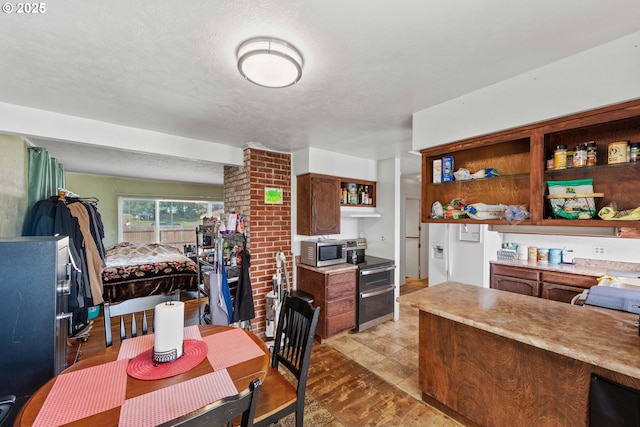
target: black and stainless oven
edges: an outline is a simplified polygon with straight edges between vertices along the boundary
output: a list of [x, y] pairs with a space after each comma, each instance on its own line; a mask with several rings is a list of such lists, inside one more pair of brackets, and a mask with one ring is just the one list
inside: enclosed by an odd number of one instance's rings
[[357, 294], [356, 315], [356, 324], [355, 331], [359, 332], [389, 320], [393, 319], [394, 309], [394, 271], [396, 267], [393, 260], [369, 256], [365, 256], [364, 262], [358, 264]]

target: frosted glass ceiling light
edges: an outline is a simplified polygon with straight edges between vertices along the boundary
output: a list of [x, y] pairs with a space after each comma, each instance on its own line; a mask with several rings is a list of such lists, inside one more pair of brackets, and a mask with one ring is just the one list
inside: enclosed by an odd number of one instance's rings
[[303, 61], [301, 55], [294, 47], [283, 41], [271, 38], [255, 38], [247, 41], [240, 45], [237, 52], [237, 64], [239, 72], [248, 80], [263, 87], [280, 88], [295, 84], [301, 78]]

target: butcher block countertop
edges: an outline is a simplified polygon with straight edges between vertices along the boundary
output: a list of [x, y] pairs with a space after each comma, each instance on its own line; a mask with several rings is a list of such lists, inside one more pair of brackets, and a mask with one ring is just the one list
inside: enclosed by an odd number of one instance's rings
[[579, 306], [455, 282], [446, 282], [439, 285], [399, 297], [398, 301], [402, 304], [413, 307], [425, 312], [526, 344], [634, 378], [640, 379], [640, 337], [634, 323], [639, 316], [633, 314], [587, 306]]

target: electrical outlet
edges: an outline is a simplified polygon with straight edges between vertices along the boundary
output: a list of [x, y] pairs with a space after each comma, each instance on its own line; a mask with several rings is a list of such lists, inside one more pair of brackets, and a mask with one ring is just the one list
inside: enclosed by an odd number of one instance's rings
[[606, 252], [605, 247], [595, 246], [593, 248], [593, 254], [605, 254]]

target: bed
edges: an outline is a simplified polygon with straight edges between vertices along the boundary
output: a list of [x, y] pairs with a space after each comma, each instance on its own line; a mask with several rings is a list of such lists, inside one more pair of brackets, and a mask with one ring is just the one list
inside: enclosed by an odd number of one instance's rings
[[118, 303], [129, 299], [154, 295], [166, 295], [181, 291], [197, 291], [197, 266], [195, 262], [183, 254], [180, 250], [168, 245], [153, 243], [138, 243], [122, 242], [106, 250], [106, 266], [103, 271], [103, 296], [106, 303]]

